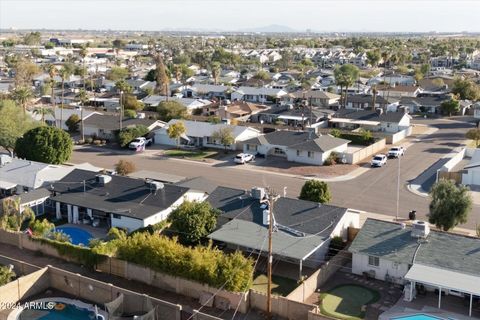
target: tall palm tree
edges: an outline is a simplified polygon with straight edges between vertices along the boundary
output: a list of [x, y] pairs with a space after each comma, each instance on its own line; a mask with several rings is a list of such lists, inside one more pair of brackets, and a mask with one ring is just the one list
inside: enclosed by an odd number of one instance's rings
[[59, 73], [62, 81], [61, 84], [62, 93], [61, 94], [61, 103], [60, 122], [60, 126], [62, 126], [63, 120], [64, 99], [65, 81], [68, 78], [70, 78], [72, 71], [67, 65], [63, 65]]
[[217, 85], [221, 70], [221, 67], [219, 63], [213, 63], [212, 66], [212, 76], [214, 80], [214, 84]]
[[85, 90], [85, 89], [82, 88], [77, 95], [77, 97], [81, 103], [81, 113], [80, 117], [81, 127], [81, 140], [84, 141], [85, 141], [84, 130], [84, 120], [83, 113], [84, 107], [86, 103], [88, 100], [88, 96]]
[[86, 75], [85, 66], [85, 59], [88, 54], [87, 48], [83, 46], [80, 51], [79, 54], [82, 58], [82, 66], [83, 70], [82, 75], [82, 83], [84, 90], [86, 86], [85, 81], [85, 73]]
[[55, 66], [56, 65], [50, 64], [48, 67], [48, 72], [50, 77], [51, 87], [51, 101], [53, 109], [54, 125], [54, 127], [57, 127], [57, 123], [55, 115], [56, 106], [55, 95], [54, 91], [56, 82], [55, 80], [55, 76], [56, 76], [58, 71]]
[[34, 96], [32, 90], [29, 88], [25, 86], [21, 86], [16, 88], [13, 92], [13, 98], [16, 102], [22, 106], [24, 114], [26, 114], [26, 105], [29, 100]]
[[33, 114], [42, 116], [41, 117], [41, 121], [45, 124], [45, 116], [48, 115], [52, 115], [54, 118], [55, 120], [55, 114], [53, 110], [49, 108], [45, 107], [38, 107], [33, 110]]

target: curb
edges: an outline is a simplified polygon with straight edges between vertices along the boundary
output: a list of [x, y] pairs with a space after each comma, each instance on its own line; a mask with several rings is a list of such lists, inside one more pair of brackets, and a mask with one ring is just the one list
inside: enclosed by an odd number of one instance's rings
[[418, 185], [408, 184], [407, 187], [408, 191], [409, 191], [414, 194], [418, 196], [426, 198], [427, 196], [428, 198], [428, 193], [424, 190], [422, 189], [420, 185]]

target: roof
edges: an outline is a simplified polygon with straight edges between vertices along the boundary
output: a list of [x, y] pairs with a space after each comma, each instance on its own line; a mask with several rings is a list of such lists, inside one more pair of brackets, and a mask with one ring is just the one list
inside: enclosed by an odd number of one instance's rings
[[45, 188], [38, 188], [40, 189], [33, 190], [26, 193], [20, 194], [22, 195], [16, 195], [12, 197], [16, 199], [20, 197], [20, 204], [24, 204], [46, 198], [50, 197], [51, 194], [49, 190]]
[[232, 104], [225, 106], [228, 113], [243, 115], [245, 115], [259, 112], [266, 109], [269, 109], [269, 107], [243, 101], [234, 101]]
[[200, 176], [184, 180], [176, 183], [175, 185], [188, 188], [192, 190], [202, 191], [211, 194], [218, 186], [219, 185], [206, 178], [201, 176]]
[[265, 144], [285, 146], [299, 150], [317, 151], [324, 152], [331, 150], [342, 145], [351, 142], [347, 140], [333, 137], [329, 135], [322, 135], [320, 136], [313, 132], [295, 131], [276, 131], [261, 136], [244, 141], [245, 144], [255, 144], [260, 145]]
[[[373, 97], [372, 95], [364, 94], [357, 94], [353, 95], [349, 95], [347, 98], [347, 104], [348, 102], [357, 103], [367, 103], [371, 104], [373, 101]], [[388, 104], [388, 101], [381, 96], [382, 95], [377, 95], [375, 99], [375, 103], [378, 104]]]
[[333, 93], [328, 92], [319, 90], [310, 90], [304, 91], [300, 90], [289, 94], [295, 98], [303, 98], [307, 99], [311, 98], [324, 99], [339, 99], [340, 95]]
[[442, 288], [450, 289], [474, 295], [480, 295], [480, 288], [478, 285], [480, 278], [478, 275], [474, 275], [464, 274], [444, 269], [418, 264], [413, 264], [413, 265], [405, 276], [405, 279], [435, 286], [439, 286]]
[[235, 91], [245, 95], [258, 95], [277, 96], [281, 96], [286, 94], [288, 93], [281, 89], [268, 88], [262, 87], [249, 87], [244, 86], [240, 87], [236, 90]]
[[76, 169], [61, 180], [53, 184], [56, 195], [52, 196], [52, 200], [97, 210], [121, 215], [139, 219], [145, 219], [157, 213], [169, 208], [189, 190], [186, 188], [168, 184], [163, 185], [162, 189], [153, 192], [145, 180], [115, 175], [109, 175], [112, 180], [103, 186], [96, 182], [96, 177], [99, 173]]
[[[119, 130], [119, 117], [115, 115], [109, 115], [93, 114], [84, 121], [86, 126], [91, 126], [108, 130]], [[142, 125], [149, 127], [153, 124], [159, 120], [154, 119], [150, 119], [144, 118], [145, 119], [137, 118], [124, 118], [122, 122], [124, 128], [129, 126]]]
[[220, 85], [200, 84], [196, 84], [191, 87], [191, 88], [193, 91], [206, 93], [211, 92], [223, 93], [224, 92], [230, 89], [232, 87]]
[[230, 128], [234, 137], [236, 138], [246, 131], [250, 131], [259, 133], [259, 131], [255, 129], [243, 126], [230, 125], [226, 124], [216, 124], [208, 122], [193, 121], [185, 120], [171, 119], [168, 123], [162, 130], [166, 130], [168, 127], [170, 125], [180, 121], [184, 123], [186, 130], [186, 135], [192, 137], [208, 137], [212, 135], [216, 131], [222, 128]]
[[[284, 197], [280, 197], [275, 203], [274, 207], [275, 219], [277, 224], [289, 227], [306, 234], [314, 234], [321, 237], [329, 237], [336, 225], [347, 211], [349, 209], [314, 202]], [[220, 186], [215, 189], [206, 200], [214, 207], [222, 212], [217, 223], [220, 226], [233, 219], [238, 219], [252, 222], [256, 224], [262, 225], [263, 217], [263, 210], [258, 199], [251, 197], [249, 193], [244, 190], [237, 189]]]
[[[417, 263], [421, 264], [469, 274], [477, 274], [480, 269], [480, 238], [475, 238], [451, 233], [431, 230], [427, 238], [428, 241], [422, 241], [420, 248], [416, 238], [411, 237], [411, 227], [401, 228], [400, 224], [396, 223], [377, 220], [368, 218], [350, 247], [351, 252], [375, 256], [395, 262], [400, 263]], [[418, 251], [415, 257], [415, 252], [418, 247]]]
[[465, 169], [470, 169], [480, 167], [480, 149], [475, 149], [470, 161], [464, 168]]
[[[268, 249], [268, 226], [259, 225], [248, 221], [236, 219], [227, 223], [209, 235], [208, 237], [214, 240], [228, 243], [257, 250], [264, 251]], [[299, 260], [303, 260], [313, 253], [317, 248], [323, 244], [324, 240], [322, 237], [316, 236], [300, 237], [293, 235], [281, 230], [276, 230], [272, 235], [272, 248], [273, 254]]]
[[175, 183], [179, 182], [185, 179], [185, 177], [165, 173], [156, 171], [143, 170], [139, 170], [129, 174], [130, 177], [135, 178], [146, 179], [150, 179], [162, 182]]
[[402, 97], [400, 100], [400, 104], [403, 105], [429, 106], [433, 106], [437, 107], [441, 105], [442, 102], [447, 101], [451, 99], [449, 96], [441, 95], [435, 95], [435, 96], [413, 97]]
[[399, 123], [407, 114], [403, 112], [384, 112], [380, 114], [375, 111], [368, 110], [346, 109], [341, 109], [333, 116], [336, 118], [340, 118], [356, 120], [361, 120], [374, 121], [395, 123]]
[[211, 101], [202, 99], [186, 98], [169, 97], [156, 95], [152, 95], [143, 99], [142, 102], [149, 105], [153, 106], [157, 106], [161, 103], [159, 102], [168, 101], [174, 101], [178, 102], [184, 106], [188, 109], [196, 108], [201, 107], [205, 105], [211, 104]]
[[380, 85], [376, 87], [378, 91], [382, 91], [401, 92], [408, 92], [412, 93], [415, 92], [420, 89], [420, 88], [416, 86], [404, 85], [398, 85], [392, 86], [384, 85]]

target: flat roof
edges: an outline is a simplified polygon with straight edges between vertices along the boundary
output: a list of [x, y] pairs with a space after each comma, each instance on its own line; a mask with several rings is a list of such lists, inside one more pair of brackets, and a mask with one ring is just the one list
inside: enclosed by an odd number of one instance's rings
[[350, 119], [340, 118], [333, 118], [329, 120], [329, 122], [336, 123], [350, 123], [362, 125], [378, 125], [381, 123], [377, 121], [359, 120]]
[[419, 264], [414, 264], [412, 266], [405, 276], [406, 280], [414, 281], [429, 285], [440, 287], [442, 288], [454, 290], [465, 293], [480, 296], [480, 276], [476, 276], [472, 275], [430, 266]]

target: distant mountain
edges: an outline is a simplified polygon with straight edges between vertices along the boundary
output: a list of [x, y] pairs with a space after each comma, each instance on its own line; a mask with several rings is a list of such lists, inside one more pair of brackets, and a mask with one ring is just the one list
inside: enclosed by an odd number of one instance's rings
[[239, 31], [244, 32], [249, 32], [268, 33], [287, 33], [298, 32], [298, 31], [287, 26], [281, 25], [274, 24], [266, 26], [253, 28], [251, 28], [242, 29]]

